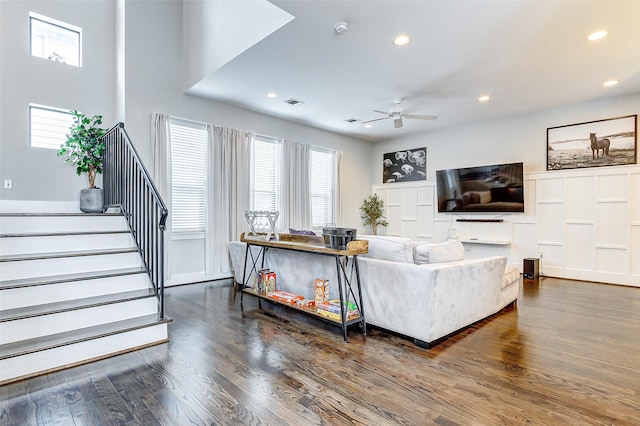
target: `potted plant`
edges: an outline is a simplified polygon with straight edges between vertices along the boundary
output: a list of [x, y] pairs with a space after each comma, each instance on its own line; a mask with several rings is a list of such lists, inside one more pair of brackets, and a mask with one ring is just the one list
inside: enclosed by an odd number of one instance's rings
[[100, 127], [102, 123], [102, 115], [96, 115], [90, 118], [75, 110], [70, 113], [74, 116], [74, 123], [70, 126], [66, 141], [61, 146], [57, 156], [64, 156], [67, 163], [75, 167], [78, 175], [87, 174], [90, 188], [81, 189], [80, 202], [80, 210], [86, 213], [103, 212], [103, 190], [94, 186], [97, 173], [102, 173], [103, 165], [102, 159], [105, 146], [102, 138], [106, 130]]
[[366, 198], [365, 199], [360, 209], [364, 225], [371, 225], [372, 233], [373, 235], [377, 235], [377, 229], [378, 225], [383, 226], [387, 226], [388, 224], [384, 217], [384, 202], [376, 193]]

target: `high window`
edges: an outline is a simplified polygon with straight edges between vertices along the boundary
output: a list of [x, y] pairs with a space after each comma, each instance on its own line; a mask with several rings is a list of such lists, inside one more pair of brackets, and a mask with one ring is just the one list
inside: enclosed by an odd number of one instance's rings
[[170, 123], [171, 167], [171, 218], [172, 234], [180, 239], [180, 233], [184, 237], [204, 237], [206, 208], [206, 183], [208, 133], [205, 124], [192, 122], [171, 118]]
[[81, 39], [82, 29], [78, 27], [31, 12], [30, 13], [30, 43], [31, 55], [74, 66], [81, 67]]
[[65, 142], [74, 118], [68, 110], [33, 104], [29, 104], [30, 145], [34, 147], [56, 149], [60, 149], [61, 144]]
[[311, 149], [310, 174], [311, 212], [311, 223], [313, 228], [320, 228], [330, 224], [335, 224], [335, 184], [336, 180], [335, 153], [332, 151], [324, 150], [315, 147]]
[[262, 136], [256, 136], [253, 141], [252, 145], [251, 168], [251, 209], [259, 211], [271, 211], [280, 210], [280, 176], [281, 154], [281, 145], [279, 141], [275, 139]]

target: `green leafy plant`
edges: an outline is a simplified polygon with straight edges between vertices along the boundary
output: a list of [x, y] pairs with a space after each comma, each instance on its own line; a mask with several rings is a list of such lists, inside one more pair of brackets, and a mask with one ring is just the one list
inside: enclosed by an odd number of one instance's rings
[[102, 157], [105, 146], [102, 138], [106, 130], [98, 126], [102, 125], [102, 115], [96, 115], [90, 118], [75, 110], [70, 113], [74, 116], [74, 121], [70, 128], [67, 137], [67, 141], [63, 143], [57, 155], [65, 157], [65, 161], [69, 164], [75, 167], [78, 175], [87, 174], [90, 188], [94, 188], [97, 173], [102, 173], [103, 167]]
[[361, 214], [364, 225], [371, 225], [373, 235], [377, 235], [377, 229], [378, 225], [383, 226], [387, 226], [388, 224], [384, 217], [384, 201], [375, 194], [365, 198], [360, 208]]

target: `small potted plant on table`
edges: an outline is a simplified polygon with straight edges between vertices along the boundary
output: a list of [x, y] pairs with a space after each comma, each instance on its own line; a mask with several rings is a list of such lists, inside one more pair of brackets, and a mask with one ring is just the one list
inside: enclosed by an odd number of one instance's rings
[[102, 123], [102, 115], [96, 115], [90, 118], [75, 110], [70, 113], [74, 116], [74, 123], [70, 126], [66, 141], [61, 146], [57, 156], [64, 156], [67, 163], [75, 167], [78, 175], [87, 174], [90, 188], [81, 189], [80, 200], [80, 210], [86, 213], [102, 213], [104, 206], [102, 189], [95, 187], [96, 174], [102, 173], [103, 165], [102, 159], [105, 146], [102, 138], [106, 130], [100, 127]]
[[363, 220], [364, 225], [371, 225], [372, 234], [377, 236], [377, 229], [378, 225], [383, 226], [387, 226], [388, 224], [384, 217], [384, 202], [376, 193], [366, 198], [360, 208], [361, 213], [361, 217]]

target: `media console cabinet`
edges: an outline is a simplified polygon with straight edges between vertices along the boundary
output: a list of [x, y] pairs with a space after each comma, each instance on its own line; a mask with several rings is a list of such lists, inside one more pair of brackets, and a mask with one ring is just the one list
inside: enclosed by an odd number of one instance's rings
[[[278, 240], [268, 240], [260, 235], [255, 236], [247, 235], [243, 233], [239, 241], [246, 243], [242, 283], [240, 283], [241, 293], [241, 307], [244, 293], [287, 307], [294, 309], [341, 326], [345, 343], [347, 339], [347, 329], [350, 325], [359, 323], [364, 335], [366, 335], [366, 323], [362, 300], [361, 283], [358, 262], [358, 255], [368, 253], [368, 240], [355, 240], [347, 243], [346, 249], [341, 250], [325, 247], [323, 236], [312, 236], [288, 234], [279, 234]], [[264, 268], [264, 262], [268, 251], [273, 248], [311, 253], [316, 255], [333, 257], [335, 260], [341, 310], [340, 320], [335, 320], [318, 313], [316, 307], [303, 307], [293, 304], [280, 301], [258, 292], [247, 283], [247, 278], [253, 272], [257, 274], [258, 270]], [[347, 318], [346, 304], [352, 298], [360, 315], [353, 318]], [[358, 296], [354, 294], [352, 287], [352, 280], [355, 272], [355, 284]], [[256, 246], [260, 248], [259, 252], [255, 257], [250, 246]], [[251, 262], [251, 267], [247, 275], [247, 262]], [[286, 271], [274, 271], [277, 275], [286, 273]], [[259, 261], [261, 265], [257, 265]]]

